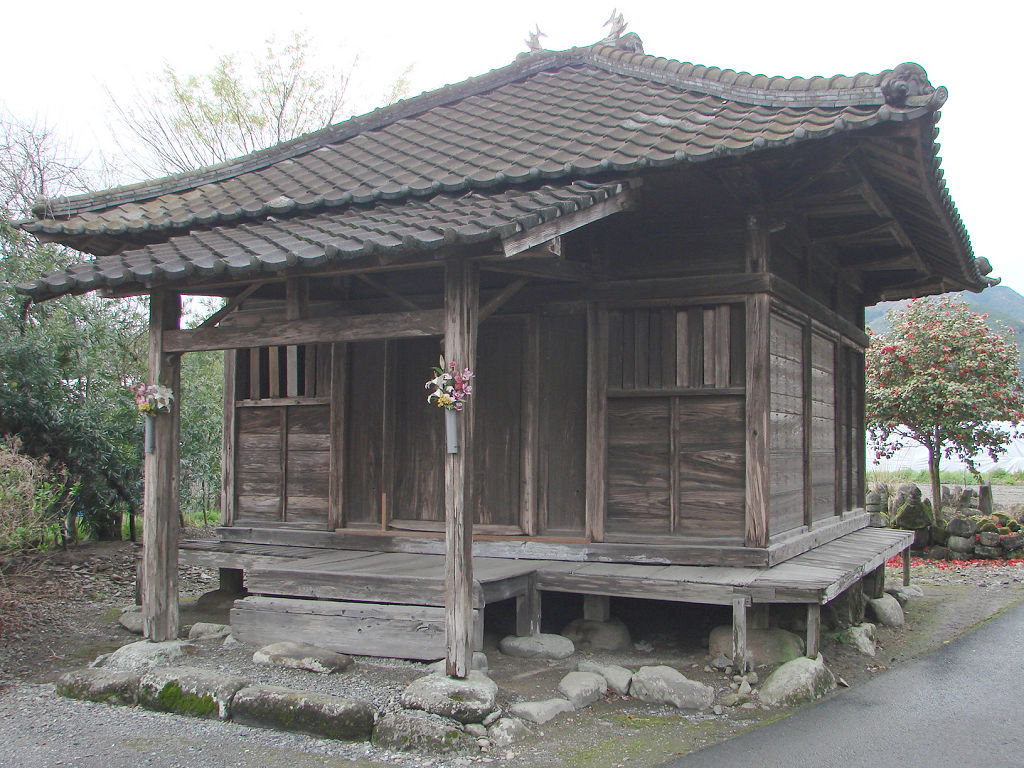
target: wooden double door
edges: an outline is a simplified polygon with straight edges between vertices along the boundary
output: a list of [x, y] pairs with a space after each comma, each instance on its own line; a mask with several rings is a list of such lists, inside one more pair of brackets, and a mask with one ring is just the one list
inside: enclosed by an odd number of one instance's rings
[[[298, 527], [327, 528], [330, 498], [332, 423], [344, 433], [338, 444], [343, 455], [336, 463], [340, 476], [340, 525], [352, 529], [443, 531], [444, 511], [444, 418], [441, 410], [427, 404], [425, 383], [441, 352], [440, 338], [430, 337], [335, 345], [332, 354], [344, 356], [340, 363], [321, 362], [344, 377], [310, 396], [236, 401], [235, 474], [235, 520], [241, 524], [282, 524]], [[479, 373], [471, 399], [476, 429], [472, 445], [472, 494], [475, 523], [483, 533], [515, 534], [524, 532], [522, 437], [524, 401], [522, 362], [525, 322], [513, 318], [490, 321], [479, 330], [477, 369]], [[344, 418], [332, 417], [332, 393], [335, 386], [343, 387]]]

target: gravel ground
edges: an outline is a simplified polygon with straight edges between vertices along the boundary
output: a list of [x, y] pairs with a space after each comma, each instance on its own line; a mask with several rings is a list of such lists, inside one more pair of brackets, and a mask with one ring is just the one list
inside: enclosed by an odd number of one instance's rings
[[[532, 740], [469, 759], [439, 759], [381, 751], [365, 743], [347, 743], [255, 729], [240, 725], [62, 699], [53, 694], [52, 681], [65, 669], [84, 666], [97, 655], [138, 639], [115, 623], [120, 607], [133, 601], [131, 545], [95, 545], [29, 563], [0, 584], [9, 603], [0, 606], [4, 635], [0, 643], [0, 766], [35, 768], [65, 766], [93, 768], [257, 766], [434, 766], [438, 768], [493, 763], [509, 768], [654, 765], [780, 716], [777, 711], [727, 709], [723, 715], [685, 713], [614, 696], [533, 729]], [[852, 687], [909, 658], [931, 650], [1024, 597], [1024, 566], [967, 565], [914, 561], [913, 581], [923, 586], [927, 596], [909, 606], [906, 629], [878, 629], [879, 653], [873, 660], [825, 635], [822, 650], [832, 669]], [[485, 647], [500, 693], [499, 704], [556, 696], [557, 681], [583, 657], [635, 668], [647, 664], [668, 664], [724, 692], [730, 681], [720, 673], [705, 671], [707, 630], [728, 616], [672, 612], [679, 607], [660, 603], [613, 601], [613, 613], [621, 614], [638, 642], [633, 651], [617, 654], [578, 653], [573, 659], [556, 662], [527, 662], [503, 656], [495, 650], [497, 635], [488, 634]], [[352, 671], [330, 676], [252, 664], [252, 646], [227, 647], [213, 640], [200, 642], [187, 664], [238, 673], [256, 682], [331, 693], [370, 701], [382, 711], [394, 708], [404, 686], [424, 673], [424, 665], [412, 662], [358, 658]], [[183, 623], [227, 618], [196, 609], [194, 597], [217, 586], [213, 572], [182, 568]], [[901, 568], [889, 569], [889, 580], [900, 579]]]

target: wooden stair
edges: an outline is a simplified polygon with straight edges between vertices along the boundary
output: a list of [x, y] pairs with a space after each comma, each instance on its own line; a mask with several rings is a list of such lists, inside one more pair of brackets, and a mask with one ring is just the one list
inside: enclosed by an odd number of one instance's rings
[[[246, 572], [246, 581], [250, 596], [236, 602], [231, 612], [231, 624], [237, 636], [248, 643], [263, 644], [287, 640], [310, 643], [343, 653], [425, 660], [445, 657], [444, 556], [336, 550], [311, 557], [273, 562], [264, 561]], [[481, 558], [473, 562], [481, 577], [473, 582], [473, 617], [475, 649], [482, 648], [484, 604], [514, 597], [525, 599], [536, 564]]]

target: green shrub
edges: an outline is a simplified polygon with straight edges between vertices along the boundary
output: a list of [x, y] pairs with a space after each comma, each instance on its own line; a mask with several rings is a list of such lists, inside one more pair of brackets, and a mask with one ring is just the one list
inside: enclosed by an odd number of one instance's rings
[[51, 545], [60, 538], [61, 523], [77, 497], [78, 485], [69, 479], [66, 472], [48, 469], [45, 461], [28, 456], [21, 452], [20, 441], [15, 437], [0, 438], [0, 551], [22, 551]]

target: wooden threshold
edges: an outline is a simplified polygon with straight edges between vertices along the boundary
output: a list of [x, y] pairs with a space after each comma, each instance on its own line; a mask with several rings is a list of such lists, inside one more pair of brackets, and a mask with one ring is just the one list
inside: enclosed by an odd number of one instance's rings
[[[474, 538], [473, 554], [480, 557], [578, 562], [616, 562], [666, 565], [680, 563], [696, 565], [722, 565], [764, 567], [768, 565], [767, 549], [738, 546], [728, 547], [678, 543], [642, 544], [575, 541], [571, 542], [498, 536]], [[225, 541], [326, 547], [423, 554], [443, 554], [445, 542], [441, 534], [433, 535], [415, 532], [327, 531], [290, 530], [285, 528], [235, 526], [218, 529], [220, 537]]]

